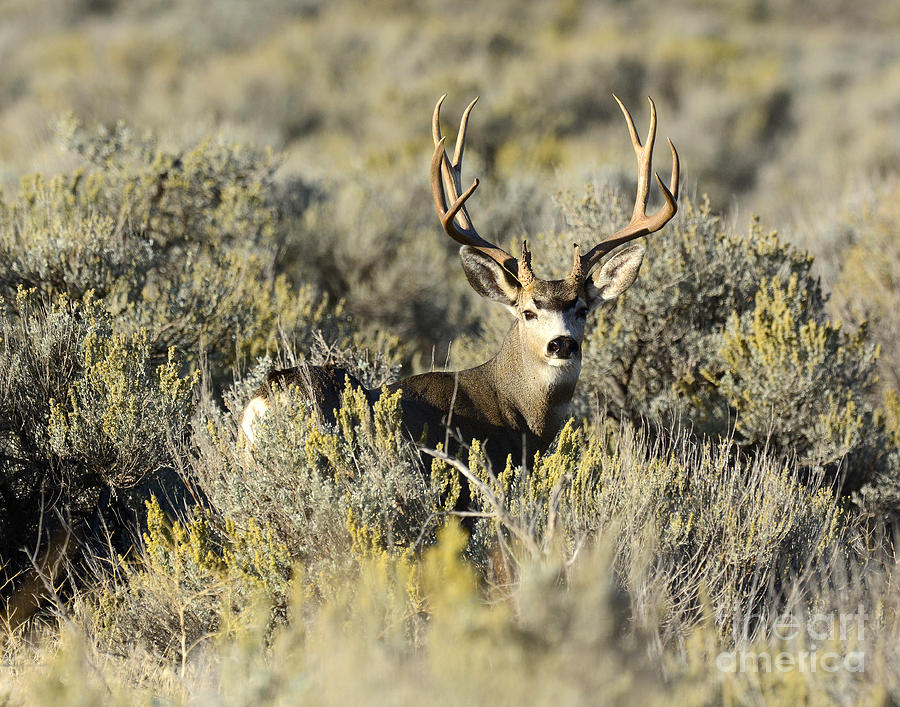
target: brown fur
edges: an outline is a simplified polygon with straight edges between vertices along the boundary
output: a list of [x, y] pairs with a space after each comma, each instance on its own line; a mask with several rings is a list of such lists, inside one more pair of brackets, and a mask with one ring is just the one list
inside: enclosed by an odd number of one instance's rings
[[522, 463], [551, 443], [565, 418], [565, 411], [574, 391], [575, 381], [551, 389], [532, 374], [533, 368], [526, 359], [532, 358], [532, 352], [521, 345], [518, 321], [509, 331], [498, 354], [484, 364], [457, 372], [433, 372], [410, 377], [389, 386], [389, 391], [402, 390], [401, 403], [404, 423], [411, 438], [433, 446], [447, 440], [447, 428], [467, 442], [476, 439], [486, 442], [485, 450], [497, 474], [505, 465], [507, 455], [512, 455], [513, 463]]

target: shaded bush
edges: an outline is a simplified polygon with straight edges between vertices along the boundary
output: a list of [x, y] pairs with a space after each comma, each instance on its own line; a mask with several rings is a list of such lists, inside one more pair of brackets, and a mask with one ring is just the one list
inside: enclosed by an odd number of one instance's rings
[[0, 557], [10, 573], [27, 564], [22, 548], [34, 549], [44, 543], [38, 531], [59, 526], [57, 514], [83, 534], [85, 522], [97, 511], [101, 499], [128, 489], [149, 474], [178, 468], [193, 407], [194, 378], [181, 376], [179, 366], [171, 354], [165, 363], [154, 365], [145, 335], [116, 334], [110, 314], [88, 296], [82, 304], [59, 297], [51, 304], [44, 304], [35, 292], [20, 290], [14, 301], [0, 301], [0, 437]]

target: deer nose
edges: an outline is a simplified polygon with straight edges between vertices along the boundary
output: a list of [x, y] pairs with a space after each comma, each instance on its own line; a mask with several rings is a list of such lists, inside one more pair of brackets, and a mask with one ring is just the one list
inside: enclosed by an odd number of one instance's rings
[[578, 342], [573, 338], [566, 336], [559, 336], [550, 341], [547, 346], [548, 356], [556, 358], [567, 359], [578, 352], [579, 348]]

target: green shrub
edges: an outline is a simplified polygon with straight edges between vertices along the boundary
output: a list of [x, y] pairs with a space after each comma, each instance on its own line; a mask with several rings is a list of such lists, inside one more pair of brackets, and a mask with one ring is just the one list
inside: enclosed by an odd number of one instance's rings
[[[570, 422], [563, 430], [553, 450], [536, 458], [533, 469], [509, 468], [492, 479], [477, 462], [469, 465], [504, 503], [508, 521], [482, 492], [473, 494], [490, 518], [479, 520], [472, 543], [487, 548], [501, 530], [514, 550], [506, 560], [514, 565], [523, 557], [563, 557], [570, 563], [598, 537], [609, 543], [623, 585], [632, 597], [634, 613], [666, 643], [691, 631], [701, 617], [703, 605], [723, 633], [731, 630], [726, 620], [736, 612], [758, 613], [771, 603], [771, 588], [787, 586], [809, 567], [826, 561], [844, 541], [847, 516], [829, 488], [800, 477], [796, 463], [780, 462], [763, 454], [750, 459], [734, 453], [727, 439], [714, 444], [693, 442], [685, 435], [658, 435], [654, 442], [647, 431], [635, 432], [627, 425], [613, 431], [599, 419], [582, 428]], [[520, 543], [521, 536], [530, 534], [531, 542]]]
[[[582, 398], [597, 395], [613, 414], [635, 422], [644, 419], [721, 439], [731, 438], [748, 451], [768, 449], [778, 454], [796, 455], [807, 470], [827, 470], [829, 484], [843, 483], [848, 492], [868, 484], [867, 509], [883, 513], [889, 503], [875, 500], [896, 466], [896, 450], [887, 439], [875, 397], [877, 347], [869, 341], [867, 328], [848, 333], [826, 316], [826, 299], [812, 270], [813, 258], [782, 241], [774, 232], [765, 232], [754, 219], [745, 235], [728, 233], [707, 203], [698, 206], [687, 200], [675, 221], [648, 239], [648, 258], [638, 282], [610, 309], [601, 311], [585, 345]], [[580, 201], [566, 195], [562, 200], [568, 219], [586, 242], [609, 230], [611, 224], [625, 222], [622, 200], [616, 193], [591, 189]]]
[[271, 608], [269, 625], [285, 621], [291, 563], [287, 548], [276, 540], [269, 529], [261, 528], [251, 521], [243, 529], [228, 521], [223, 524], [201, 513], [185, 522], [168, 521], [155, 498], [147, 503], [147, 529], [135, 560], [126, 561], [121, 558], [110, 567], [105, 565], [97, 578], [99, 585], [89, 596], [85, 607], [87, 624], [98, 646], [117, 655], [127, 655], [136, 650], [179, 665], [182, 675], [192, 652], [202, 649], [211, 638], [232, 636], [254, 618], [253, 613], [258, 601]]
[[374, 551], [404, 554], [431, 538], [437, 523], [436, 499], [427, 482], [416, 447], [405, 439], [400, 419], [399, 394], [383, 395], [372, 408], [362, 391], [347, 386], [335, 428], [319, 428], [309, 401], [304, 399], [301, 391], [293, 388], [276, 398], [276, 403], [259, 425], [253, 450], [238, 434], [236, 422], [243, 400], [232, 414], [212, 407], [203, 408], [195, 424], [194, 443], [198, 452], [191, 471], [215, 512], [241, 526], [253, 522], [265, 524], [299, 561], [303, 562], [314, 586], [325, 592], [329, 576], [355, 563], [359, 555]]
[[[451, 523], [419, 560], [385, 556], [365, 558], [354, 570], [333, 578], [329, 595], [313, 600], [294, 584], [288, 606], [289, 623], [273, 625], [269, 605], [261, 605], [199, 640], [183, 662], [178, 654], [182, 629], [178, 621], [166, 631], [174, 643], [174, 660], [161, 661], [132, 642], [123, 653], [99, 648], [108, 633], [97, 623], [84, 622], [81, 610], [57, 642], [27, 662], [15, 663], [9, 683], [0, 675], [0, 690], [12, 699], [51, 699], [65, 704], [88, 695], [108, 703], [166, 699], [181, 704], [200, 698], [229, 704], [298, 703], [421, 704], [422, 700], [453, 704], [562, 700], [566, 704], [596, 704], [598, 699], [616, 702], [638, 698], [648, 704], [717, 704], [726, 701], [782, 704], [883, 703], [885, 694], [898, 687], [893, 665], [897, 632], [896, 563], [874, 554], [865, 563], [843, 565], [850, 573], [838, 587], [815, 583], [791, 585], [789, 610], [801, 627], [797, 637], [785, 639], [768, 620], [742, 641], [723, 636], [706, 615], [675, 645], [655, 644], [642, 628], [648, 617], [628, 614], [628, 597], [616, 589], [610, 559], [612, 543], [584, 546], [575, 563], [524, 560], [514, 592], [486, 602], [471, 567], [461, 556], [466, 537]], [[177, 558], [196, 567], [193, 539], [201, 535], [194, 525], [179, 531], [163, 523], [157, 548], [167, 560], [151, 571], [147, 556], [130, 576], [147, 594], [133, 593], [131, 599], [149, 609], [166, 588], [173, 594], [164, 607], [174, 615], [185, 594], [171, 584], [177, 575]], [[775, 660], [782, 652], [793, 658], [795, 669], [722, 670], [719, 659], [745, 651]], [[853, 618], [849, 634], [811, 644], [806, 622], [816, 616], [837, 621], [847, 614]], [[197, 591], [220, 603], [221, 617], [232, 616], [230, 592], [222, 590], [224, 574], [218, 568]], [[841, 659], [849, 650], [862, 653], [864, 671], [823, 670], [822, 653], [834, 651]], [[829, 561], [820, 567], [833, 580], [840, 580], [839, 563]], [[863, 617], [862, 636], [858, 636], [857, 615]], [[795, 668], [805, 658], [807, 671]], [[125, 622], [109, 628], [128, 629]], [[737, 624], [745, 616], [735, 611]]]
[[19, 286], [35, 289], [42, 302], [49, 305], [60, 293], [77, 302], [91, 292], [116, 319], [117, 330], [135, 334], [145, 329], [151, 360], [165, 362], [173, 346], [192, 368], [199, 369], [201, 356], [216, 382], [223, 381], [227, 367], [272, 348], [279, 335], [308, 347], [317, 328], [340, 332], [340, 306], [333, 307], [309, 285], [293, 288], [276, 270], [278, 214], [272, 177], [277, 164], [273, 157], [212, 138], [176, 153], [161, 150], [151, 138], [138, 139], [124, 125], [90, 136], [72, 119], [65, 119], [59, 128], [67, 145], [88, 164], [70, 176], [26, 178], [14, 199], [0, 203], [0, 296], [11, 299]]
[[60, 296], [51, 304], [44, 304], [36, 292], [20, 290], [13, 301], [0, 301], [0, 527], [0, 555], [13, 571], [24, 564], [23, 547], [35, 548], [44, 541], [37, 535], [42, 527], [58, 526], [57, 513], [82, 533], [84, 521], [93, 514], [104, 491], [122, 492], [158, 470], [178, 468], [193, 411], [194, 377], [181, 377], [178, 364], [171, 354], [165, 363], [153, 365], [146, 335], [115, 333], [113, 317], [88, 295], [79, 304]]
[[853, 335], [843, 333], [839, 324], [817, 322], [817, 313], [810, 305], [809, 292], [799, 289], [797, 277], [793, 275], [785, 288], [777, 278], [770, 283], [763, 282], [755, 297], [756, 307], [742, 317], [733, 314], [724, 333], [719, 353], [722, 364], [721, 373], [702, 372], [737, 413], [735, 425], [741, 443], [759, 446], [770, 443], [779, 450], [792, 451], [805, 466], [834, 466], [865, 442], [866, 429], [873, 426], [869, 404], [876, 354], [875, 347], [867, 342], [864, 328]]

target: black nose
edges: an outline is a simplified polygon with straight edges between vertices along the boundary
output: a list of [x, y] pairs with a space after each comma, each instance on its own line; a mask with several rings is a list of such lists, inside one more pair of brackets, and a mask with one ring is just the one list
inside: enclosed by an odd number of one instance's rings
[[547, 350], [549, 355], [556, 358], [567, 359], [578, 352], [579, 348], [578, 342], [572, 338], [567, 336], [560, 336], [552, 340], [548, 343]]

